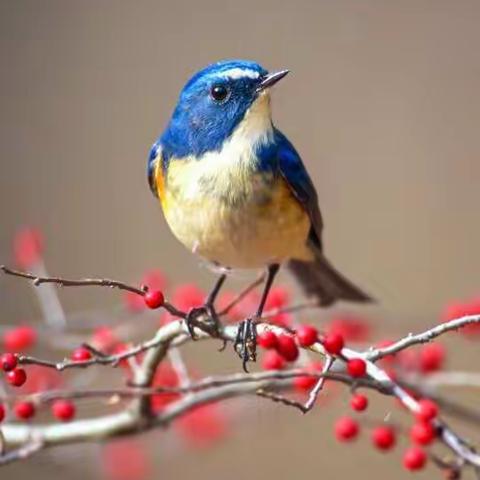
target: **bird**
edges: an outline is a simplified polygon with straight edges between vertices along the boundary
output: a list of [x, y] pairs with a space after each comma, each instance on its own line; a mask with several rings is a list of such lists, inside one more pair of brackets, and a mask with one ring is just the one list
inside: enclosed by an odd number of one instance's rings
[[206, 260], [221, 272], [214, 287], [205, 301], [205, 305], [189, 313], [187, 325], [193, 337], [194, 318], [202, 312], [216, 318], [214, 302], [229, 272], [240, 269], [267, 269], [267, 275], [262, 295], [255, 314], [240, 324], [234, 348], [242, 359], [245, 371], [247, 361], [256, 360], [256, 323], [261, 318], [268, 294], [281, 265], [290, 270], [307, 296], [315, 298], [320, 306], [328, 306], [339, 300], [355, 302], [371, 302], [373, 298], [339, 272], [325, 256], [322, 241], [323, 222], [316, 189], [299, 154], [290, 141], [273, 123], [271, 107], [271, 88], [288, 75], [288, 69], [270, 72], [254, 61], [240, 60], [224, 60], [207, 66], [193, 75], [181, 90], [176, 106], [166, 127], [151, 149], [147, 161], [148, 182], [153, 193], [159, 199], [166, 221], [174, 235], [187, 249]]

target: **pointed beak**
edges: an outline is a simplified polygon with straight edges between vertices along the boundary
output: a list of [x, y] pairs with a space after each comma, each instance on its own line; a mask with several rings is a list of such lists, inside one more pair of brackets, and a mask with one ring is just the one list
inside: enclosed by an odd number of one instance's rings
[[289, 73], [289, 70], [283, 70], [281, 71], [280, 71], [268, 74], [264, 77], [263, 78], [257, 88], [257, 93], [271, 87], [283, 78]]

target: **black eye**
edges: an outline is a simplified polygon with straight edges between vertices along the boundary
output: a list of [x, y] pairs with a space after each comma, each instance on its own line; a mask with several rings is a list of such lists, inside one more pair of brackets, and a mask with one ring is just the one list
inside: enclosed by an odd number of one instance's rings
[[213, 99], [217, 102], [221, 102], [225, 100], [229, 94], [229, 91], [227, 87], [223, 85], [214, 85], [211, 89], [210, 94]]

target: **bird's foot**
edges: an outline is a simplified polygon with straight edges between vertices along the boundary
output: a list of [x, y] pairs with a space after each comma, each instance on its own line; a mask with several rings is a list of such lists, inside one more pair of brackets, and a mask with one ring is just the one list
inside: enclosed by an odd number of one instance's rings
[[248, 361], [256, 361], [257, 335], [256, 327], [257, 317], [251, 317], [239, 323], [238, 329], [234, 345], [234, 349], [242, 360], [242, 366], [244, 371], [248, 373], [247, 365]]
[[196, 339], [194, 328], [196, 327], [206, 332], [215, 337], [219, 336], [220, 321], [217, 313], [213, 305], [207, 304], [199, 307], [195, 307], [189, 310], [185, 319], [185, 323], [192, 340]]

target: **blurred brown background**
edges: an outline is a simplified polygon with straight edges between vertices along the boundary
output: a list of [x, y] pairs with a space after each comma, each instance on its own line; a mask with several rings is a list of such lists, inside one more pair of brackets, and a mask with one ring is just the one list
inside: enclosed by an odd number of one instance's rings
[[[48, 270], [67, 276], [98, 275], [123, 279], [136, 278], [147, 268], [160, 267], [175, 279], [194, 279], [206, 287], [213, 277], [171, 237], [146, 183], [145, 165], [149, 147], [165, 125], [181, 86], [195, 70], [215, 60], [236, 57], [254, 59], [272, 69], [289, 68], [293, 74], [275, 90], [274, 120], [298, 147], [317, 185], [326, 224], [326, 247], [334, 262], [382, 301], [379, 312], [395, 324], [395, 331], [407, 331], [406, 323], [433, 322], [447, 299], [479, 294], [480, 232], [478, 181], [480, 177], [480, 28], [480, 2], [473, 0], [360, 1], [356, 0], [282, 2], [263, 0], [183, 2], [135, 1], [0, 0], [0, 43], [2, 72], [0, 78], [0, 263], [9, 261], [11, 237], [22, 224], [40, 225], [48, 241]], [[275, 406], [272, 413], [260, 409], [238, 435], [214, 450], [177, 456], [159, 464], [158, 476], [169, 478], [221, 478], [287, 478], [321, 475], [325, 478], [368, 478], [389, 471], [389, 479], [405, 477], [396, 467], [385, 470], [396, 459], [372, 454], [366, 445], [348, 453], [332, 441], [327, 413], [306, 418]], [[22, 287], [2, 278], [0, 282], [2, 324], [37, 312], [34, 303], [22, 298]], [[62, 293], [68, 311], [114, 305], [118, 296], [95, 290]], [[46, 478], [55, 472], [52, 456], [40, 455], [40, 459], [4, 471], [21, 478]], [[84, 467], [71, 460], [72, 479], [85, 475]]]

